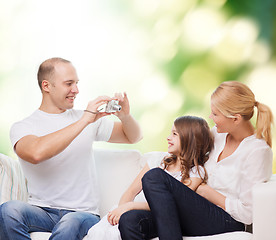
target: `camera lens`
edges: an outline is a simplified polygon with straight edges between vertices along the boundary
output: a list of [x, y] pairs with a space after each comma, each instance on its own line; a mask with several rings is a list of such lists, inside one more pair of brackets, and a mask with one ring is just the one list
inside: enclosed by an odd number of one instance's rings
[[113, 110], [116, 111], [120, 111], [121, 110], [121, 106], [119, 105], [113, 105]]
[[109, 113], [116, 112], [121, 110], [121, 107], [118, 103], [120, 102], [116, 100], [112, 100], [109, 102], [108, 103], [106, 107], [106, 112]]

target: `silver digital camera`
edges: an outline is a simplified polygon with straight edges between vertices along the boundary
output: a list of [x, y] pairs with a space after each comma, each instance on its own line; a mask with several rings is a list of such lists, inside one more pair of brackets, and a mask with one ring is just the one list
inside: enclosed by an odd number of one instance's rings
[[116, 112], [121, 110], [121, 106], [119, 105], [119, 101], [117, 100], [112, 100], [108, 102], [106, 106], [105, 112], [107, 113], [111, 113]]

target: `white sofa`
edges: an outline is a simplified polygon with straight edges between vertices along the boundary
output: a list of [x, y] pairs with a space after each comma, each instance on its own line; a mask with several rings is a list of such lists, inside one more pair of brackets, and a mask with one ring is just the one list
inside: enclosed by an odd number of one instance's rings
[[[101, 150], [99, 149], [95, 151], [95, 159], [100, 189], [101, 200], [100, 209], [101, 216], [105, 215], [111, 207], [118, 203], [121, 195], [132, 181], [149, 158], [161, 157], [165, 154], [161, 152], [153, 152], [142, 154], [136, 150]], [[253, 212], [253, 234], [246, 232], [236, 232], [216, 235], [203, 237], [183, 237], [183, 240], [272, 240], [276, 240], [276, 231], [274, 226], [276, 222], [276, 177], [274, 174], [269, 182], [256, 185], [253, 192], [254, 203]], [[18, 199], [26, 201], [27, 195], [25, 180], [18, 161], [4, 155], [0, 153], [0, 199], [2, 203], [11, 199]], [[35, 232], [31, 234], [32, 240], [48, 240], [50, 233]], [[158, 238], [153, 239], [157, 240]]]

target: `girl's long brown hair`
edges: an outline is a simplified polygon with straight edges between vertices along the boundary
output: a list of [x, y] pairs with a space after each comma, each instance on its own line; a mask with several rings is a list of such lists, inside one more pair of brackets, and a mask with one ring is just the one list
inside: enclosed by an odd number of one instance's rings
[[[195, 166], [197, 167], [197, 171], [204, 182], [208, 179], [207, 173], [204, 167], [205, 162], [209, 159], [209, 154], [212, 149], [214, 144], [214, 140], [207, 123], [205, 120], [199, 117], [191, 116], [183, 116], [178, 118], [174, 121], [174, 125], [178, 134], [180, 138], [180, 145], [181, 147], [179, 156], [174, 155], [164, 158], [163, 162], [165, 170], [169, 165], [176, 163], [178, 156], [181, 162], [181, 167], [182, 177], [181, 182], [186, 183], [185, 181], [190, 177], [189, 174], [190, 170]], [[199, 170], [198, 166], [202, 166], [205, 172], [204, 177]]]

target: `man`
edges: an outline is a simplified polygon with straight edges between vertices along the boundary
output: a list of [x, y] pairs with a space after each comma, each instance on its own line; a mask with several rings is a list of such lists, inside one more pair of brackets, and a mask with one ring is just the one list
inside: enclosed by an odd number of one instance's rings
[[[79, 92], [77, 85], [79, 80], [75, 69], [69, 61], [59, 58], [54, 58], [44, 61], [40, 66], [38, 72], [38, 80], [42, 93], [42, 101], [40, 107], [29, 117], [12, 125], [10, 136], [15, 151], [18, 156], [27, 180], [29, 198], [28, 203], [17, 201], [10, 201], [0, 206], [0, 240], [17, 240], [30, 239], [29, 233], [35, 231], [53, 232], [50, 239], [57, 240], [74, 240], [81, 239], [86, 235], [89, 228], [99, 221], [98, 203], [99, 199], [92, 159], [93, 157], [92, 145], [94, 141], [106, 141], [116, 143], [135, 143], [142, 138], [140, 127], [130, 114], [128, 98], [125, 94], [118, 94], [113, 98], [101, 96], [89, 102], [85, 111], [73, 109], [75, 98]], [[120, 112], [113, 113], [121, 120], [115, 123], [106, 117], [111, 113], [99, 112], [97, 108], [113, 99], [118, 100], [122, 108]]]

